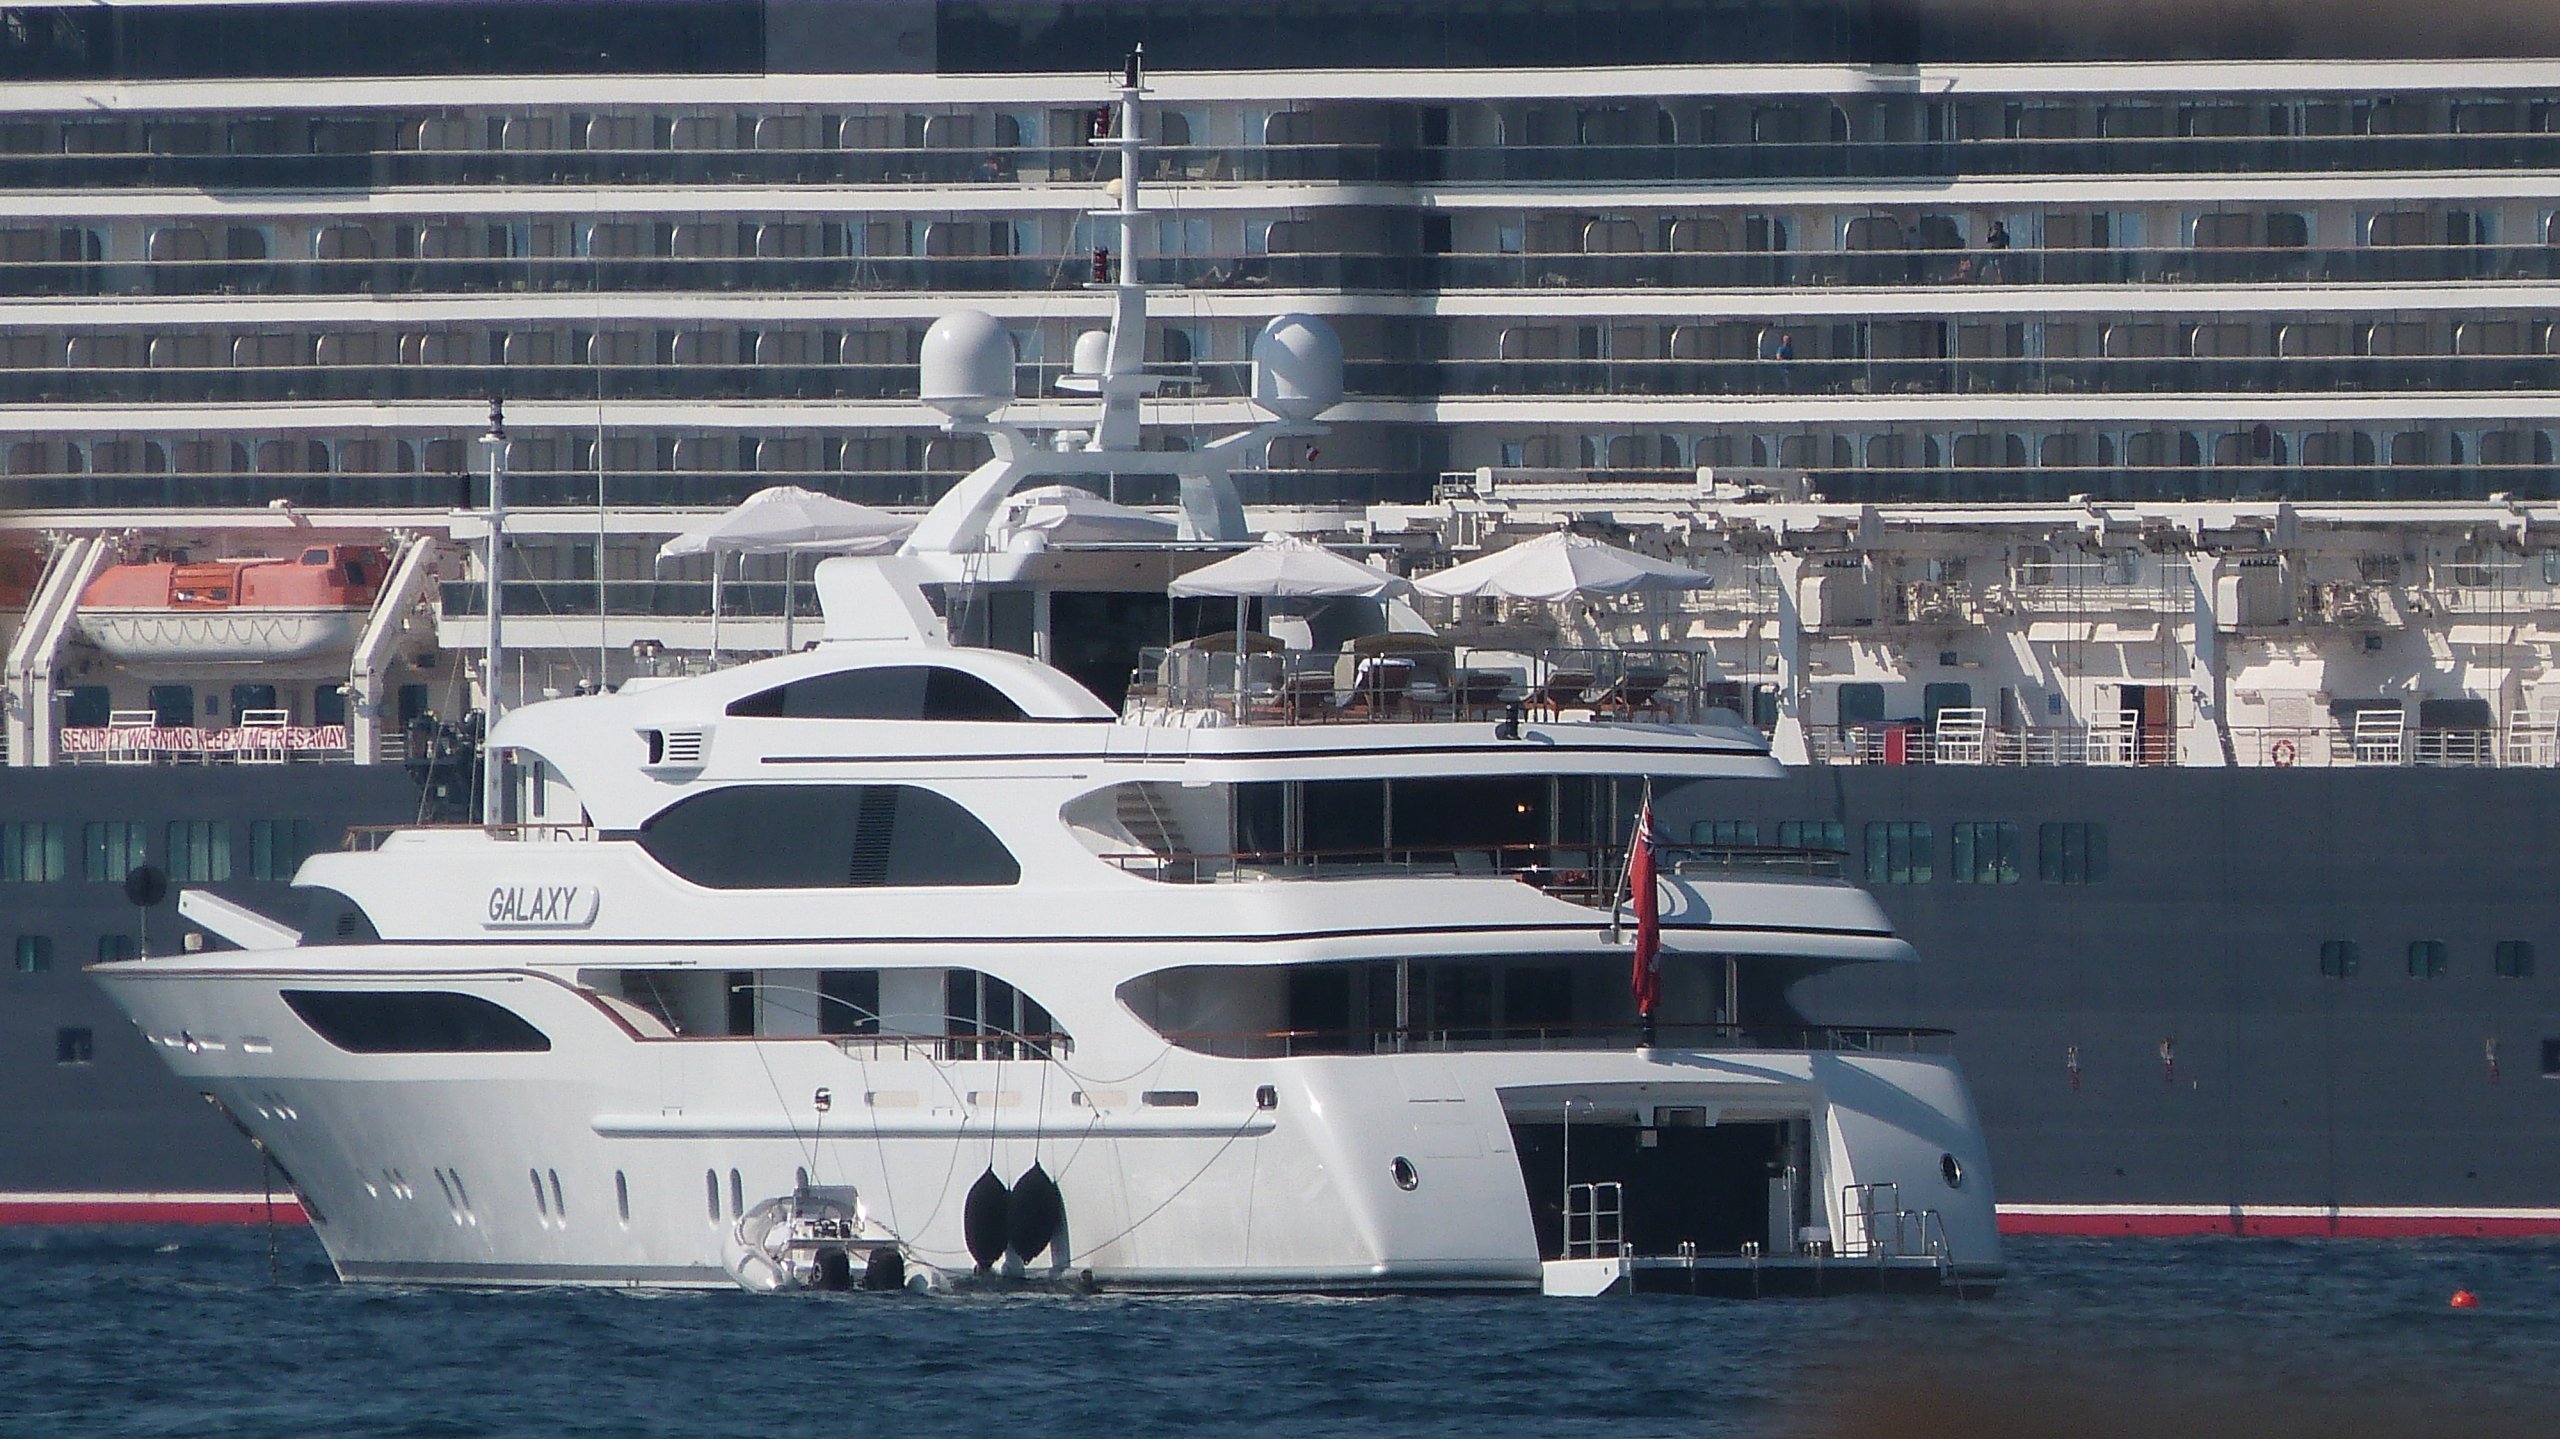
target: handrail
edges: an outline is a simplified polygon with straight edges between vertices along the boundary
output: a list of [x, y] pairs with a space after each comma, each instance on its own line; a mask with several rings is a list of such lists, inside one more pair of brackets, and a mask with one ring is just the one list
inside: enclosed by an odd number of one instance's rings
[[[1252, 1031], [1159, 1030], [1177, 1048], [1216, 1057], [1257, 1059], [1364, 1054], [1632, 1050], [1648, 1042], [1646, 1030], [1634, 1022], [1595, 1021], [1556, 1024], [1395, 1029], [1376, 1027], [1283, 1029]], [[1954, 1030], [1908, 1026], [1776, 1025], [1709, 1023], [1655, 1025], [1650, 1040], [1652, 1047], [1670, 1049], [1742, 1049], [1764, 1052], [1813, 1052], [1863, 1054], [1934, 1054], [1947, 1052]]]
[[342, 848], [356, 853], [377, 850], [389, 839], [400, 834], [434, 832], [447, 833], [478, 832], [497, 840], [512, 842], [547, 840], [585, 842], [597, 840], [598, 832], [592, 825], [540, 822], [493, 824], [459, 822], [349, 826]]
[[[1429, 845], [1273, 850], [1159, 852], [1150, 850], [1105, 852], [1098, 857], [1127, 872], [1170, 883], [1264, 882], [1280, 877], [1270, 871], [1304, 871], [1298, 877], [1321, 879], [1327, 862], [1337, 865], [1337, 877], [1372, 877], [1378, 870], [1446, 876], [1521, 879], [1558, 893], [1590, 890], [1597, 877], [1617, 874], [1626, 852], [1618, 845], [1523, 843], [1461, 846]], [[1839, 879], [1848, 857], [1840, 851], [1803, 847], [1664, 842], [1657, 845], [1657, 856], [1676, 874], [1712, 872], [1772, 874]]]

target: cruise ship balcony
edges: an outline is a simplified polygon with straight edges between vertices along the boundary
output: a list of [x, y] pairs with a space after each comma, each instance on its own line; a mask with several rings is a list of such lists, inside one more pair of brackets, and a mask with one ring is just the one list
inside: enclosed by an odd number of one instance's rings
[[[1617, 253], [1208, 253], [1143, 257], [1137, 271], [1150, 284], [1195, 290], [1403, 294], [1519, 290], [1802, 290], [1943, 288], [1989, 292], [2043, 287], [2546, 282], [2560, 278], [2560, 251], [2548, 245], [2461, 244], [2348, 247], [1753, 250], [1690, 249]], [[1089, 277], [1090, 256], [1082, 253], [1002, 255], [571, 256], [108, 261], [13, 258], [0, 262], [0, 297], [182, 297], [303, 298], [565, 293], [647, 294], [1042, 293], [1081, 291]]]
[[[2137, 356], [2099, 358], [1551, 359], [1354, 362], [1345, 368], [1350, 396], [1391, 402], [1482, 397], [1622, 397], [2105, 396], [2543, 392], [2560, 390], [2560, 355], [2463, 354], [2277, 357]], [[0, 404], [161, 406], [185, 404], [462, 402], [485, 398], [493, 382], [486, 367], [456, 364], [0, 370]], [[510, 401], [599, 403], [745, 401], [891, 402], [917, 399], [913, 365], [869, 364], [751, 364], [507, 365], [502, 372]], [[1194, 362], [1177, 372], [1195, 398], [1239, 399], [1251, 390], [1249, 361]], [[1061, 367], [1018, 366], [1017, 393], [1040, 395]]]
[[[1146, 158], [1159, 181], [1228, 184], [1488, 185], [1628, 183], [1714, 185], [1753, 182], [1944, 180], [1979, 178], [2545, 170], [2560, 167], [2560, 133], [2127, 137], [2060, 139], [1969, 137], [1945, 140], [1451, 146], [1336, 144], [1154, 147]], [[0, 155], [0, 186], [18, 192], [55, 189], [237, 189], [389, 191], [434, 188], [794, 186], [978, 186], [990, 189], [1101, 183], [1115, 173], [1111, 159], [1091, 147], [950, 148], [418, 150], [259, 154], [101, 153]]]

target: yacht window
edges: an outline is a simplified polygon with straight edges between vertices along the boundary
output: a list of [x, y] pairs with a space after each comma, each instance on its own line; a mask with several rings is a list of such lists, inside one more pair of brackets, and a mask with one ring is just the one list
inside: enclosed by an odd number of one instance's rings
[[1760, 843], [1760, 826], [1755, 820], [1701, 820], [1692, 823], [1690, 830], [1690, 843], [1713, 847], [1757, 847]]
[[732, 716], [753, 717], [904, 720], [1017, 721], [1026, 717], [1019, 705], [987, 681], [965, 671], [937, 666], [887, 666], [838, 672], [801, 679], [732, 702], [726, 712]]
[[340, 1051], [371, 1054], [436, 1053], [548, 1052], [552, 1045], [547, 1036], [513, 1012], [478, 996], [440, 991], [333, 991], [285, 990], [281, 995], [289, 1007], [316, 1033]]
[[2493, 973], [2499, 978], [2522, 979], [2532, 977], [2534, 964], [2533, 946], [2527, 941], [2510, 940], [2497, 942], [2494, 949]]
[[1046, 1009], [1002, 979], [973, 970], [953, 969], [945, 974], [945, 1025], [952, 1059], [1007, 1059], [1052, 1058], [1064, 1039]]
[[2352, 941], [2332, 940], [2323, 942], [2320, 947], [2319, 967], [2322, 977], [2341, 979], [2352, 977], [2360, 964], [2358, 946]]
[[323, 887], [312, 887], [305, 890], [305, 906], [300, 941], [306, 945], [356, 944], [377, 942], [380, 938], [378, 930], [360, 905], [346, 894]]
[[2413, 978], [2432, 979], [2443, 977], [2447, 968], [2447, 947], [2443, 941], [2421, 940], [2409, 944], [2407, 962], [2409, 975]]
[[824, 971], [819, 975], [817, 1029], [822, 1034], [870, 1035], [880, 1033], [880, 973], [877, 969]]
[[723, 889], [1008, 885], [1020, 882], [1020, 865], [986, 826], [955, 802], [931, 791], [904, 785], [750, 785], [724, 788], [687, 799], [652, 818], [641, 830], [640, 845], [661, 865], [693, 883]]

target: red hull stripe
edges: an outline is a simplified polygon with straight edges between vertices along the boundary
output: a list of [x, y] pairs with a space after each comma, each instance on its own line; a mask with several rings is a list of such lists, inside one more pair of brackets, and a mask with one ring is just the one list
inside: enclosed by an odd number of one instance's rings
[[[255, 1193], [50, 1193], [0, 1192], [0, 1225], [201, 1224], [260, 1224], [269, 1218], [269, 1200]], [[275, 1222], [297, 1224], [305, 1223], [304, 1213], [295, 1198], [280, 1194], [271, 1203]]]
[[2443, 1209], [2365, 1207], [2333, 1209], [2313, 1206], [2001, 1205], [1997, 1223], [2002, 1234], [2022, 1235], [2178, 1237], [2208, 1235], [2297, 1238], [2519, 1237], [2560, 1235], [2560, 1209]]

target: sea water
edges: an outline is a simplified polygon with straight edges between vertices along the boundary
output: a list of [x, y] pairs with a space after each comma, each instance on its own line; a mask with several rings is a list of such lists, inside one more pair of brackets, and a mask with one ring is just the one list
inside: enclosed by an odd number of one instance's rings
[[1746, 1436], [1750, 1439], [2328, 1439], [2560, 1435], [2560, 1245], [2544, 1242], [2016, 1240], [2009, 1279], [1995, 1299], [1545, 1300], [1533, 1297], [1186, 1298], [1038, 1293], [926, 1297], [393, 1289], [336, 1284], [307, 1232], [280, 1233], [274, 1262], [259, 1230], [16, 1230], [0, 1234], [0, 1436], [540, 1436], [989, 1435], [1116, 1439], [1158, 1434]]

